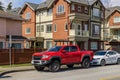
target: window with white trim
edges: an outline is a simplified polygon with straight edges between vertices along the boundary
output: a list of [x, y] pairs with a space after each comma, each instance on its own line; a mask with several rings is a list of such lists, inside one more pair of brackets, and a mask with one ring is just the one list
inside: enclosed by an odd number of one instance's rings
[[93, 16], [100, 17], [100, 9], [96, 8], [93, 8]]
[[81, 12], [81, 6], [78, 6], [78, 12]]
[[71, 4], [71, 10], [75, 10], [75, 4]]
[[44, 25], [41, 25], [40, 28], [40, 32], [44, 32]]
[[57, 13], [60, 14], [65, 12], [65, 10], [64, 5], [59, 5], [57, 8]]
[[65, 31], [68, 31], [68, 24], [66, 22], [65, 27]]
[[98, 45], [97, 42], [91, 42], [91, 50], [97, 50], [98, 49]]
[[54, 32], [57, 32], [57, 27], [55, 23], [54, 26]]
[[114, 23], [119, 23], [120, 21], [120, 16], [115, 16], [114, 19]]
[[47, 15], [51, 15], [52, 13], [52, 9], [48, 9], [47, 11]]
[[26, 34], [30, 34], [31, 33], [31, 29], [30, 28], [26, 28], [25, 32]]
[[52, 31], [52, 24], [48, 24], [46, 27], [46, 31], [47, 33], [51, 33]]
[[85, 6], [85, 13], [88, 13], [88, 8], [89, 7]]
[[31, 13], [29, 12], [28, 11], [25, 15], [25, 19], [31, 19]]
[[0, 49], [3, 49], [3, 42], [0, 42]]

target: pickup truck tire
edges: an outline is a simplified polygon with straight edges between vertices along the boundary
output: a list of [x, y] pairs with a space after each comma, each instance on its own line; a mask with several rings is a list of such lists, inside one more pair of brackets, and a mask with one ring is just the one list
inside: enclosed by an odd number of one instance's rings
[[68, 68], [73, 68], [74, 64], [70, 64], [72, 65], [67, 65]]
[[34, 66], [37, 71], [40, 71], [44, 70], [44, 67], [38, 66]]
[[89, 68], [90, 66], [90, 59], [88, 58], [84, 58], [86, 59], [83, 59], [81, 66], [84, 68]]
[[100, 63], [101, 66], [105, 66], [106, 64], [106, 62], [103, 58]]
[[59, 71], [60, 67], [60, 62], [56, 60], [54, 62], [53, 60], [49, 66], [49, 69], [51, 72], [55, 72]]

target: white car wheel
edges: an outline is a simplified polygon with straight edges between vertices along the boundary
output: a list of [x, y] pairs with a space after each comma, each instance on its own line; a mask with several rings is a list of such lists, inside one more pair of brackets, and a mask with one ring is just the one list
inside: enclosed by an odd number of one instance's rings
[[100, 63], [101, 66], [105, 66], [106, 62], [103, 58]]
[[120, 64], [120, 58], [118, 58], [117, 63], [118, 64]]

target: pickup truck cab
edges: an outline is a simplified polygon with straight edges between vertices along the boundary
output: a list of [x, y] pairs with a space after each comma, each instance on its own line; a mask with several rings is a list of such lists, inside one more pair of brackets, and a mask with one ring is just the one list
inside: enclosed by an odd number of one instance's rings
[[31, 62], [34, 66], [36, 70], [40, 71], [42, 70], [46, 67], [48, 67], [50, 71], [55, 72], [59, 71], [60, 70], [60, 66], [63, 65], [67, 65], [67, 67], [72, 68], [73, 68], [74, 64], [81, 64], [82, 67], [87, 68], [90, 66], [90, 62], [93, 58], [93, 51], [80, 51], [79, 47], [75, 45], [68, 45], [66, 46], [56, 46], [49, 49], [47, 51], [34, 53], [32, 56], [32, 60]]

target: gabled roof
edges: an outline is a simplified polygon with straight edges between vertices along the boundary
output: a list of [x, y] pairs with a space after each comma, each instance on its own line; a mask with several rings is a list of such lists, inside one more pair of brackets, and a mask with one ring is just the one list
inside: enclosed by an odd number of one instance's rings
[[116, 10], [120, 12], [120, 6], [114, 6], [116, 7], [111, 7], [106, 10], [105, 13], [105, 18], [107, 19], [110, 15], [116, 11]]
[[39, 4], [38, 4], [27, 2], [26, 1], [24, 5], [19, 12], [20, 15], [26, 7], [27, 6], [29, 6], [34, 12], [36, 10]]
[[55, 0], [47, 0], [44, 2], [40, 3], [38, 7], [37, 8], [37, 9], [50, 8]]
[[78, 3], [89, 5], [89, 4], [88, 0], [65, 0], [68, 1]]
[[23, 20], [25, 20], [19, 16], [21, 15], [13, 14], [6, 12], [0, 10], [0, 18], [5, 18], [15, 20], [21, 20], [19, 21]]

